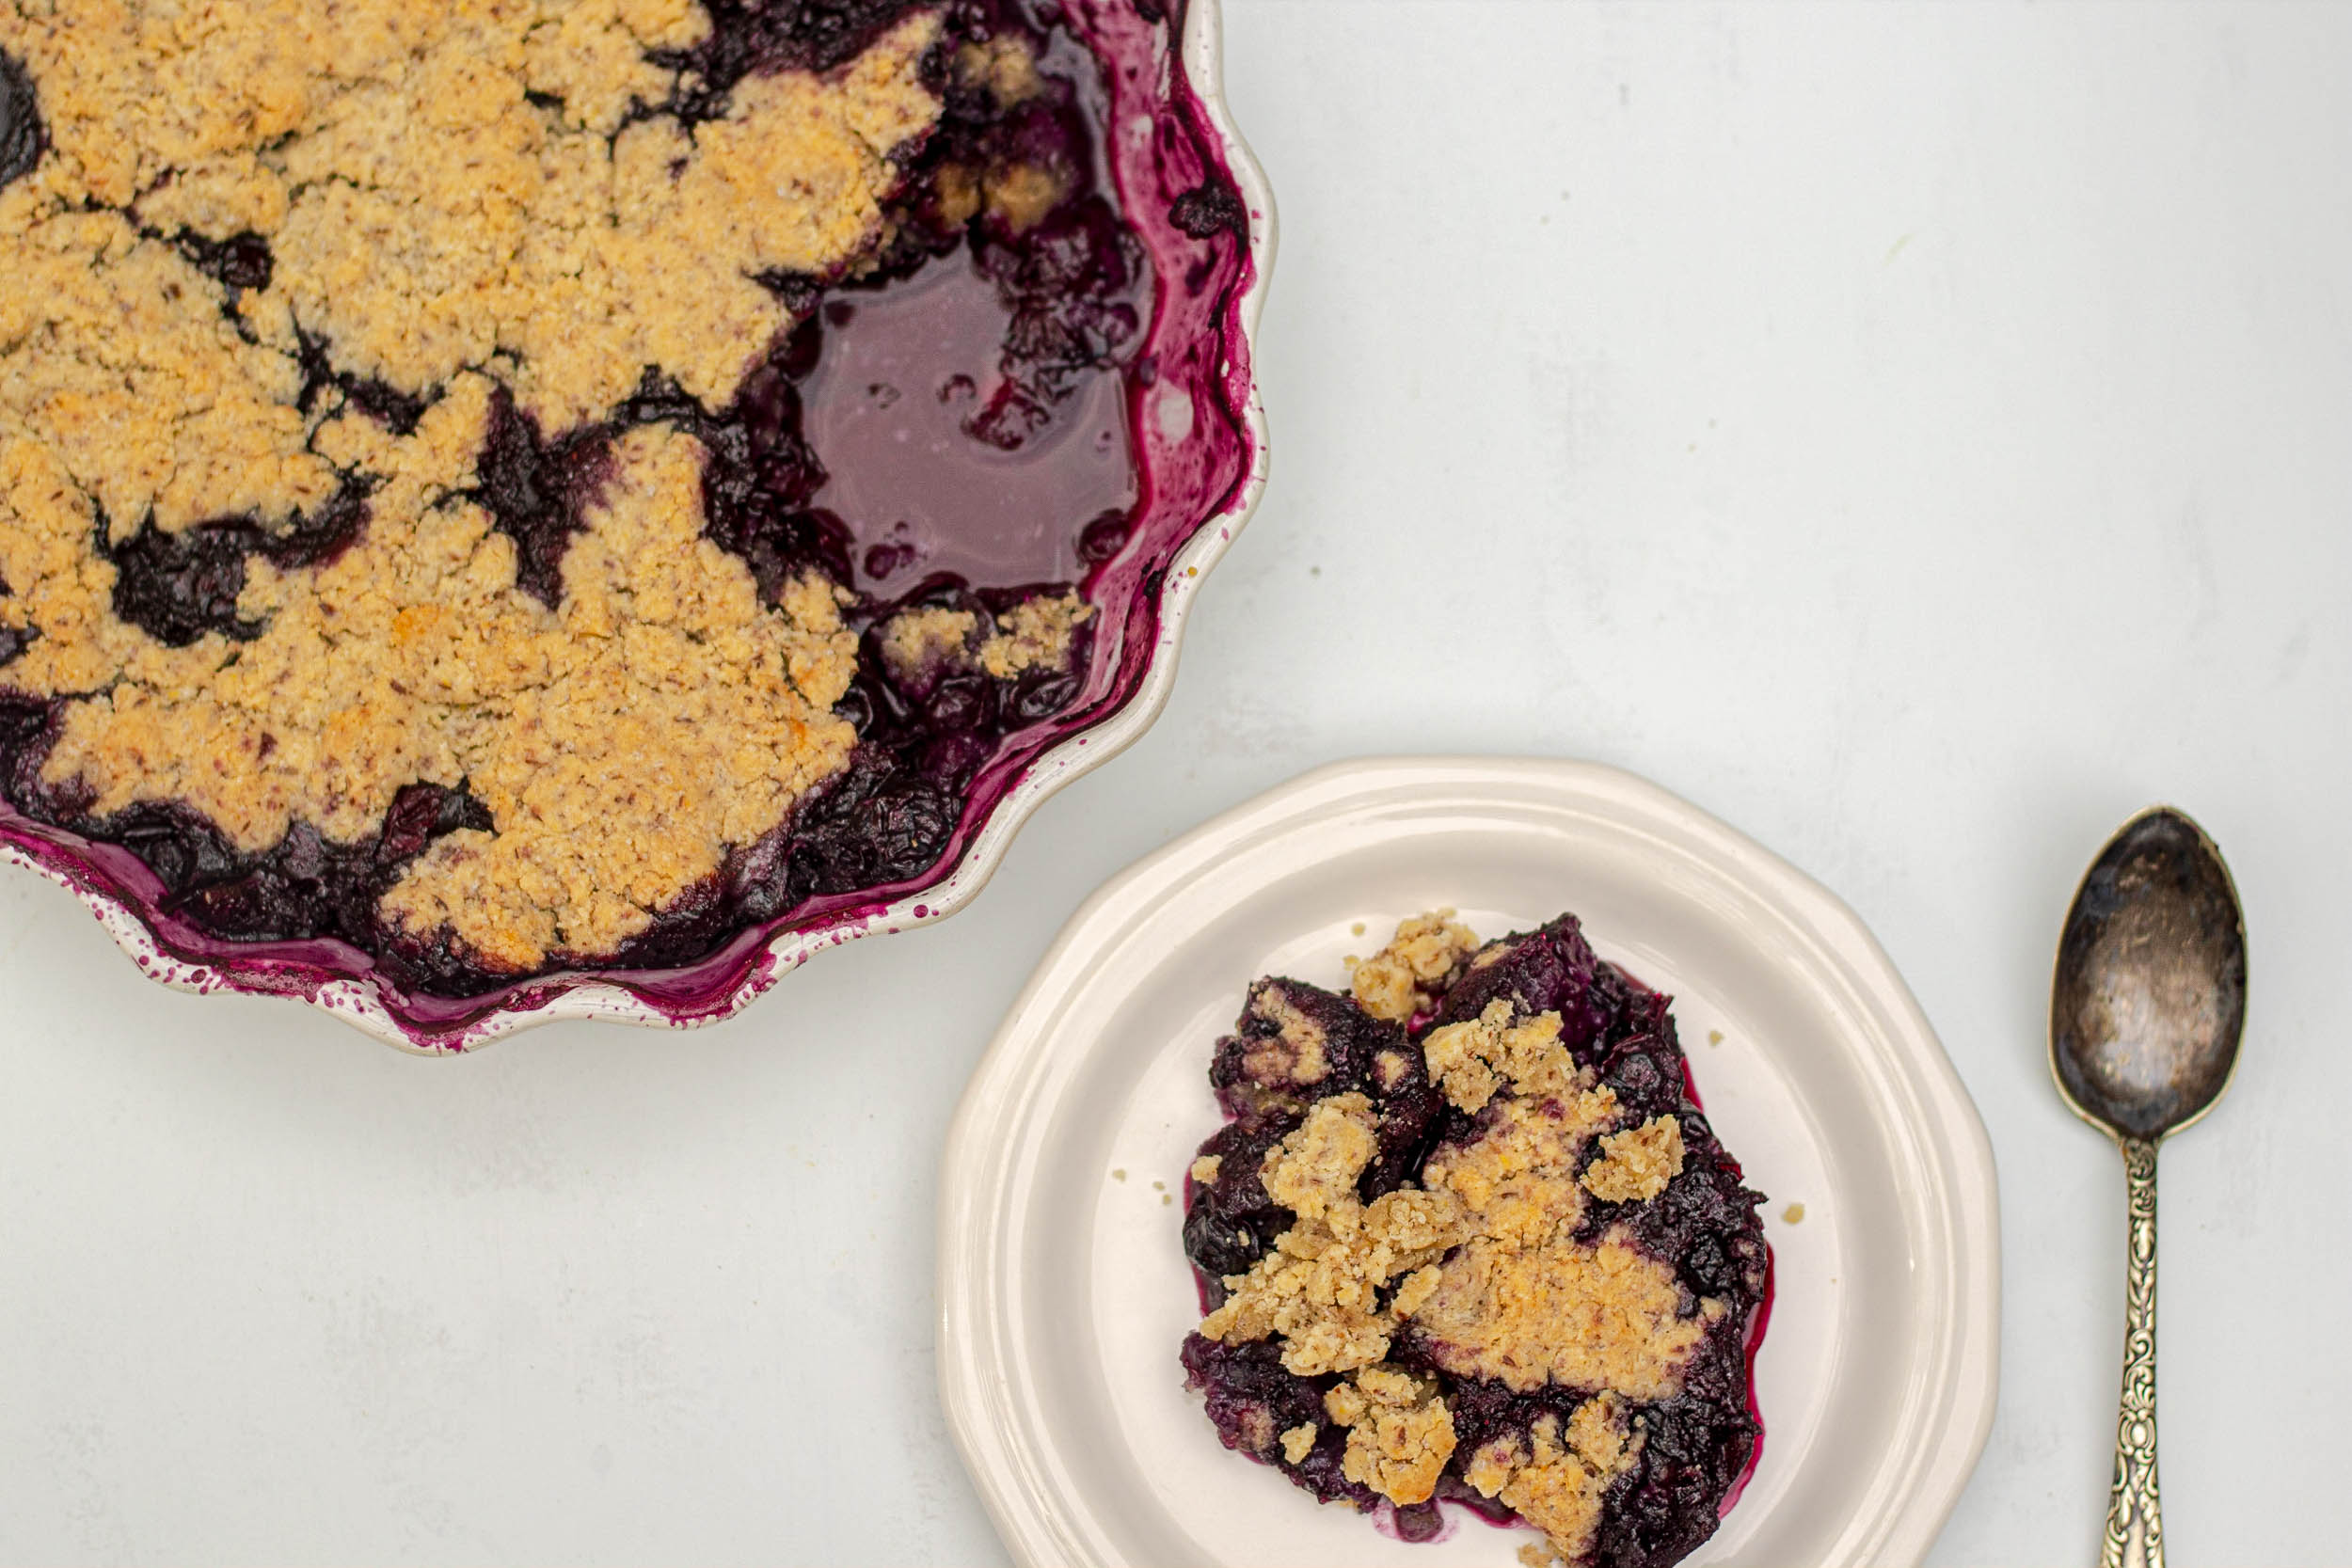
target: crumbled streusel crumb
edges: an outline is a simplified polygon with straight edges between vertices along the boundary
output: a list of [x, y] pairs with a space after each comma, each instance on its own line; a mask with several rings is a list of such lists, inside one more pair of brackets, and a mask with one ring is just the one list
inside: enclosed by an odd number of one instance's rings
[[1222, 1157], [1216, 1155], [1204, 1155], [1196, 1159], [1190, 1168], [1191, 1179], [1197, 1183], [1202, 1185], [1214, 1184], [1217, 1180], [1221, 1170]]
[[1650, 1401], [1668, 1398], [1679, 1388], [1681, 1366], [1722, 1307], [1705, 1302], [1696, 1315], [1683, 1317], [1684, 1296], [1671, 1268], [1637, 1251], [1614, 1229], [1594, 1246], [1566, 1242], [1531, 1248], [1478, 1234], [1444, 1265], [1440, 1285], [1414, 1317], [1437, 1364], [1455, 1375], [1492, 1378], [1521, 1393], [1553, 1382], [1572, 1386], [1616, 1388], [1634, 1398]]
[[933, 607], [903, 611], [886, 623], [880, 635], [881, 654], [894, 674], [903, 679], [918, 679], [943, 668], [960, 666], [967, 660], [979, 621], [973, 611]]
[[1299, 1464], [1311, 1449], [1319, 1430], [1313, 1422], [1305, 1422], [1285, 1431], [1279, 1436], [1286, 1461], [1294, 1465]]
[[1271, 1413], [1263, 1406], [1256, 1406], [1244, 1412], [1241, 1418], [1241, 1434], [1248, 1450], [1261, 1456], [1270, 1455], [1276, 1441]]
[[1659, 1194], [1683, 1168], [1685, 1152], [1678, 1121], [1672, 1116], [1661, 1115], [1636, 1128], [1606, 1135], [1599, 1142], [1604, 1155], [1586, 1168], [1581, 1180], [1588, 1192], [1607, 1202], [1643, 1201]]
[[980, 648], [978, 657], [982, 668], [994, 679], [1008, 679], [1035, 668], [1066, 669], [1071, 663], [1078, 629], [1093, 618], [1095, 609], [1073, 593], [1058, 595], [1040, 595], [1019, 603], [1000, 617], [997, 630]]
[[1025, 41], [1014, 36], [1001, 35], [986, 41], [964, 44], [957, 50], [955, 63], [958, 79], [965, 86], [986, 88], [1000, 107], [1013, 107], [1037, 96], [1044, 87], [1033, 54]]
[[988, 172], [982, 182], [988, 211], [1012, 233], [1024, 233], [1043, 220], [1068, 196], [1068, 180], [1058, 170], [1041, 165], [1024, 164]]
[[1401, 921], [1391, 942], [1374, 957], [1352, 965], [1351, 987], [1358, 1003], [1375, 1017], [1402, 1022], [1430, 1008], [1433, 991], [1443, 990], [1479, 944], [1471, 930], [1453, 919], [1453, 909], [1442, 909]]
[[832, 585], [806, 578], [787, 594], [781, 612], [762, 609], [748, 567], [701, 536], [700, 447], [689, 437], [646, 426], [618, 443], [616, 478], [564, 560], [563, 633], [545, 626], [530, 657], [541, 680], [448, 719], [462, 771], [500, 824], [495, 833], [458, 832], [431, 845], [385, 896], [385, 912], [420, 935], [446, 927], [496, 964], [531, 969], [553, 954], [603, 954], [647, 927], [662, 903], [719, 868], [729, 846], [755, 840], [781, 822], [798, 798], [846, 763], [855, 732], [830, 711], [854, 674], [854, 639], [841, 625]]
[[1376, 1151], [1376, 1117], [1366, 1096], [1343, 1093], [1318, 1101], [1304, 1122], [1267, 1151], [1262, 1175], [1269, 1198], [1295, 1212], [1301, 1221], [1318, 1220], [1341, 1205], [1353, 1204], [1356, 1180]]
[[1400, 1321], [1409, 1319], [1433, 1295], [1442, 1277], [1441, 1271], [1433, 1265], [1413, 1273], [1398, 1285], [1391, 1298], [1391, 1311]]
[[1326, 1394], [1325, 1408], [1335, 1423], [1349, 1429], [1342, 1473], [1403, 1506], [1427, 1501], [1458, 1443], [1451, 1412], [1438, 1396], [1435, 1382], [1392, 1367], [1374, 1366], [1360, 1370], [1353, 1382], [1341, 1384]]

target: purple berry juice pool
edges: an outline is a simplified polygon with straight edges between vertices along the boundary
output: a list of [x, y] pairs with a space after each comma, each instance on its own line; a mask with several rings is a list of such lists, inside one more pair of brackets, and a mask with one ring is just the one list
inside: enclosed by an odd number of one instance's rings
[[1201, 1145], [1185, 1180], [1184, 1243], [1201, 1293], [1202, 1323], [1181, 1346], [1183, 1370], [1224, 1444], [1273, 1467], [1318, 1499], [1366, 1509], [1406, 1541], [1441, 1533], [1440, 1502], [1543, 1531], [1542, 1558], [1611, 1568], [1665, 1568], [1708, 1539], [1752, 1472], [1763, 1437], [1752, 1370], [1769, 1314], [1772, 1276], [1757, 1203], [1700, 1109], [1666, 998], [1593, 954], [1572, 916], [1484, 944], [1443, 911], [1405, 921], [1386, 949], [1353, 967], [1347, 994], [1284, 978], [1260, 979], [1212, 1061], [1209, 1080], [1229, 1120]]

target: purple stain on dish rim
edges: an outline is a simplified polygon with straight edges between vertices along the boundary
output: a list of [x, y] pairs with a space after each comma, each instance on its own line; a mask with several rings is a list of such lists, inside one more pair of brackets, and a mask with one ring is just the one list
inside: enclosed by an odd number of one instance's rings
[[[1244, 503], [1259, 459], [1248, 419], [1253, 386], [1245, 314], [1259, 261], [1238, 229], [1214, 228], [1201, 239], [1176, 221], [1180, 196], [1234, 182], [1223, 139], [1187, 77], [1179, 44], [1184, 8], [1161, 21], [1123, 0], [1074, 0], [1049, 19], [1074, 35], [1098, 62], [1100, 168], [1155, 283], [1123, 391], [1134, 479], [1124, 540], [1103, 560], [1080, 560], [1087, 596], [1099, 609], [1084, 676], [1034, 721], [1009, 729], [968, 775], [930, 864], [900, 879], [816, 895], [735, 932], [701, 956], [674, 967], [596, 969], [540, 974], [469, 995], [437, 995], [410, 989], [376, 957], [336, 938], [241, 942], [213, 933], [173, 909], [166, 881], [133, 850], [39, 820], [0, 800], [0, 841], [72, 885], [94, 910], [128, 909], [161, 950], [152, 966], [194, 986], [292, 996], [361, 1012], [359, 999], [336, 993], [354, 984], [372, 991], [409, 1043], [427, 1050], [461, 1045], [489, 1019], [541, 1010], [586, 980], [618, 988], [676, 1023], [725, 1016], [747, 988], [781, 968], [770, 946], [792, 931], [838, 942], [866, 927], [902, 896], [950, 878], [993, 814], [1052, 749], [1117, 715], [1135, 699], [1163, 641], [1162, 609], [1197, 572], [1171, 573], [1178, 552], [1202, 529]], [[1195, 415], [1181, 437], [1172, 437], [1144, 402], [1158, 386], [1181, 389]], [[41, 714], [0, 712], [0, 723], [44, 721]], [[1205, 230], [1198, 201], [1185, 215]]]

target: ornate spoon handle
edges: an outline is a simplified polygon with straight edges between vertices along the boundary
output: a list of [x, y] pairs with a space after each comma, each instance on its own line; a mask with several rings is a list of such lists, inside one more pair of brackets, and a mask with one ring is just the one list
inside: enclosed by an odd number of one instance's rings
[[2127, 1177], [2129, 1237], [2125, 1345], [2113, 1482], [2102, 1552], [2102, 1568], [2124, 1568], [2136, 1522], [2140, 1547], [2137, 1561], [2146, 1568], [2164, 1568], [2157, 1464], [2156, 1391], [2157, 1191], [2156, 1177], [2157, 1146], [2153, 1140], [2122, 1139], [2121, 1143]]

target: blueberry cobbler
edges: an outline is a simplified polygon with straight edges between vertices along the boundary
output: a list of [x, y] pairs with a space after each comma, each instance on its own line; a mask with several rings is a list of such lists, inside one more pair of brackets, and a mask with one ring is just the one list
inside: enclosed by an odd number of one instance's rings
[[1709, 1538], [1749, 1468], [1761, 1433], [1750, 1396], [1750, 1361], [1769, 1285], [1758, 1203], [1690, 1094], [1668, 1000], [1594, 955], [1573, 917], [1483, 944], [1443, 911], [1405, 922], [1383, 952], [1354, 966], [1348, 995], [1278, 977], [1254, 984], [1234, 1032], [1216, 1045], [1210, 1080], [1230, 1121], [1201, 1147], [1188, 1180], [1184, 1240], [1210, 1310], [1182, 1348], [1183, 1366], [1225, 1444], [1271, 1465], [1318, 1498], [1382, 1512], [1407, 1540], [1436, 1534], [1440, 1498], [1536, 1527], [1547, 1544], [1522, 1548], [1523, 1560], [1629, 1567], [1674, 1563]]
[[[1152, 487], [1135, 434], [1161, 280], [1115, 176], [1109, 68], [1053, 0], [0, 0], [0, 819], [131, 851], [161, 885], [155, 907], [211, 940], [342, 942], [412, 991], [462, 998], [559, 968], [676, 965], [809, 902], [917, 880], [950, 850], [977, 778], [1046, 721], [1120, 695], [1090, 663], [1103, 611], [1089, 586], [1124, 546]], [[1245, 224], [1215, 171], [1152, 219], [1192, 247], [1194, 292], [1232, 278]], [[1154, 5], [1120, 22], [1168, 28]]]

